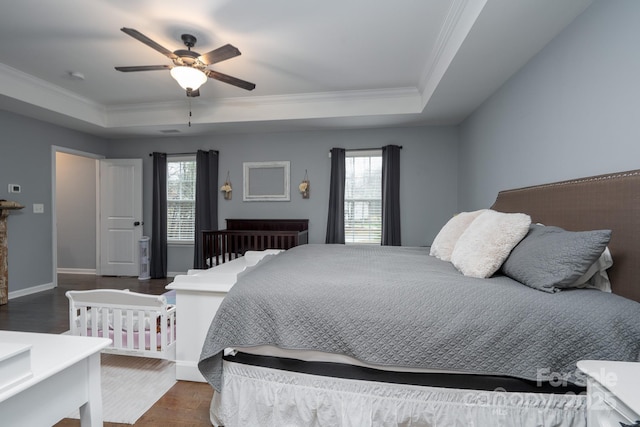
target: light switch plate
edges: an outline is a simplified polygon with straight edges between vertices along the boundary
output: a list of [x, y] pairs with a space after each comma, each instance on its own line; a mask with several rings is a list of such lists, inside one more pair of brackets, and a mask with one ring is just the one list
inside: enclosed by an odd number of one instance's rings
[[33, 213], [44, 213], [44, 205], [42, 204], [33, 204]]

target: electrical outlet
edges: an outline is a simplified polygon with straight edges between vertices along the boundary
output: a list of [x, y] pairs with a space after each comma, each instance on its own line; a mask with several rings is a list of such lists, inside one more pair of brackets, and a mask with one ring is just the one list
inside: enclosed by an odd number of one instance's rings
[[33, 213], [44, 213], [44, 204], [33, 204]]

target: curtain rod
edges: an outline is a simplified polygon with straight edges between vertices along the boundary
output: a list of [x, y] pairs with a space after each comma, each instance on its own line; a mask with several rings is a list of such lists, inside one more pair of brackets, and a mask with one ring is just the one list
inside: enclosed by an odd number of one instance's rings
[[[185, 152], [181, 153], [163, 153], [169, 156], [184, 155], [195, 155], [198, 153], [194, 152]], [[219, 154], [219, 151], [217, 150], [205, 150], [208, 151], [213, 151], [217, 154]], [[152, 155], [153, 157], [153, 153], [149, 153], [150, 158]]]
[[[345, 151], [367, 151], [378, 150], [382, 150], [383, 147], [379, 147], [377, 148], [365, 148], [349, 149], [345, 149]], [[401, 146], [397, 146], [401, 149], [404, 148]]]
[[[378, 150], [382, 150], [383, 147], [379, 147], [377, 148], [364, 148], [350, 149], [346, 149], [344, 150], [348, 152], [351, 151], [369, 151]], [[403, 147], [398, 145], [399, 149], [402, 149]], [[331, 150], [329, 150], [329, 157], [331, 154]]]

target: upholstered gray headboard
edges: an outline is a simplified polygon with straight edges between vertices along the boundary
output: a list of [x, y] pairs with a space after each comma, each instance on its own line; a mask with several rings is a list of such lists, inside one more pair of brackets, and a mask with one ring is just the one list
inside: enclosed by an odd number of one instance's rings
[[534, 222], [561, 227], [573, 231], [604, 229], [613, 230], [609, 247], [615, 264], [608, 271], [614, 293], [640, 302], [640, 170], [633, 170], [517, 189], [501, 191], [491, 209], [503, 212], [520, 212], [529, 214]]

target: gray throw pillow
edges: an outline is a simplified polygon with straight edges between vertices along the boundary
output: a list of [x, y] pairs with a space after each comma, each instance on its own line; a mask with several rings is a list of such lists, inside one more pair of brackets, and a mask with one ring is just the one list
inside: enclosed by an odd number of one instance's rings
[[502, 266], [502, 273], [530, 287], [547, 292], [556, 292], [563, 288], [571, 287], [592, 265], [601, 255], [609, 242], [611, 235], [611, 230], [603, 230], [572, 232], [557, 227], [532, 224], [528, 233], [525, 237], [513, 250]]

